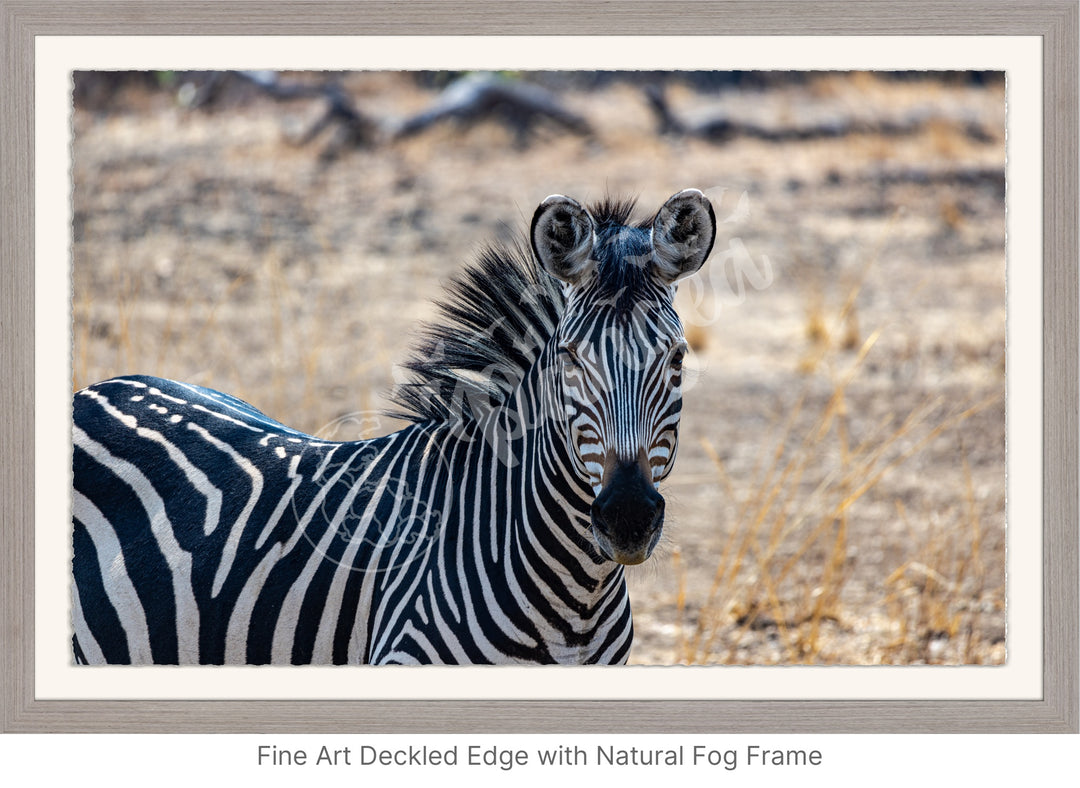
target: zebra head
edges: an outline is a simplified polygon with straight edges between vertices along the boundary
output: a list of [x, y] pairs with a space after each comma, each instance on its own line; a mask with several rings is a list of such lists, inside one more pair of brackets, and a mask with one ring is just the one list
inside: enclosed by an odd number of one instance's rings
[[673, 303], [676, 282], [701, 268], [715, 240], [715, 216], [710, 203], [700, 191], [691, 189], [672, 196], [649, 222], [627, 227], [628, 206], [603, 206], [593, 214], [576, 201], [561, 195], [550, 196], [539, 205], [532, 222], [531, 241], [534, 255], [547, 272], [562, 282], [567, 305], [558, 326], [544, 351], [570, 460], [577, 477], [592, 489], [591, 531], [602, 555], [623, 565], [645, 562], [660, 539], [665, 503], [656, 485], [672, 471], [681, 407], [682, 365], [687, 346]]

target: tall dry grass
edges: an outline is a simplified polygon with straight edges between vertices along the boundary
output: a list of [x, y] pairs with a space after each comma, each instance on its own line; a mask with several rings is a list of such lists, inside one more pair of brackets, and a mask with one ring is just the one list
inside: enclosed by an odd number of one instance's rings
[[[848, 395], [884, 329], [878, 328], [860, 340], [856, 315], [857, 296], [874, 259], [873, 255], [836, 310], [829, 314], [819, 289], [807, 295], [806, 335], [810, 350], [797, 366], [806, 378], [804, 389], [771, 440], [765, 442], [750, 477], [735, 479], [708, 438], [701, 440], [726, 499], [737, 502], [737, 511], [708, 589], [687, 588], [687, 575], [678, 553], [673, 561], [678, 578], [678, 659], [683, 664], [761, 662], [761, 649], [744, 649], [748, 642], [774, 637], [773, 661], [788, 664], [848, 664], [977, 663], [984, 658], [985, 648], [979, 649], [983, 613], [990, 612], [982, 598], [987, 573], [981, 557], [981, 528], [968, 463], [964, 457], [966, 509], [961, 520], [928, 527], [924, 539], [893, 572], [880, 578], [879, 593], [866, 604], [864, 594], [845, 595], [852, 565], [851, 519], [860, 500], [874, 496], [889, 475], [977, 413], [1002, 401], [998, 394], [957, 404], [932, 395], [904, 413], [889, 412], [857, 442], [851, 437]], [[858, 628], [862, 625], [890, 634], [855, 653], [825, 630]], [[830, 393], [821, 405], [811, 405], [817, 374], [827, 377]], [[910, 525], [910, 512], [896, 499], [896, 517]], [[932, 513], [922, 512], [925, 522], [934, 523]]]

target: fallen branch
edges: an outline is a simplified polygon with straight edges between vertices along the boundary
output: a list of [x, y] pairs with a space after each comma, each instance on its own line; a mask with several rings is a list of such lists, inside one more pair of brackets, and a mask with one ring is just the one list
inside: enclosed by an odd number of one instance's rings
[[[887, 120], [869, 121], [857, 118], [841, 117], [816, 124], [775, 127], [769, 127], [720, 116], [716, 116], [692, 123], [682, 119], [673, 112], [661, 85], [650, 85], [645, 88], [646, 98], [657, 120], [659, 134], [694, 137], [720, 144], [739, 137], [757, 139], [772, 143], [781, 143], [840, 137], [856, 134], [872, 134], [884, 136], [901, 136], [915, 134], [925, 129], [931, 122], [950, 119], [945, 118], [917, 116], [898, 121]], [[977, 123], [958, 121], [964, 133], [974, 141], [984, 143], [996, 139]]]
[[499, 119], [514, 131], [519, 145], [527, 144], [537, 124], [545, 119], [577, 135], [591, 135], [591, 128], [584, 118], [563, 106], [551, 92], [537, 85], [519, 81], [512, 81], [489, 74], [470, 74], [450, 84], [431, 107], [401, 122], [393, 133], [394, 138], [405, 138], [429, 129], [433, 125], [450, 119], [469, 123], [487, 119]]

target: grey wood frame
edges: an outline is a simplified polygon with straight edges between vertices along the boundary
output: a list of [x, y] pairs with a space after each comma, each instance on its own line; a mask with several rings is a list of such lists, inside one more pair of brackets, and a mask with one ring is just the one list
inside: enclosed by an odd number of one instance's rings
[[[649, 732], [998, 732], [1078, 732], [1078, 475], [1078, 349], [1077, 206], [1078, 6], [1076, 0], [851, 2], [552, 0], [541, 4], [502, 0], [375, 2], [251, 2], [0, 0], [3, 60], [0, 81], [0, 455], [3, 459], [0, 493], [0, 634], [0, 730], [7, 732]], [[318, 701], [38, 701], [34, 691], [34, 216], [33, 119], [35, 35], [561, 35], [569, 12], [578, 35], [1025, 35], [1042, 37], [1044, 93], [1043, 422], [1044, 584], [1043, 698], [1029, 701]]]

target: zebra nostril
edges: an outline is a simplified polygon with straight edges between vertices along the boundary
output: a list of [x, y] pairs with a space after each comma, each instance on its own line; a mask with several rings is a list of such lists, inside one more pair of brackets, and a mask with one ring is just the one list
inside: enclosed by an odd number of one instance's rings
[[663, 526], [665, 505], [664, 499], [651, 485], [629, 489], [624, 486], [610, 485], [597, 496], [591, 507], [592, 523], [602, 534], [621, 542], [631, 542], [649, 538]]
[[609, 559], [627, 565], [641, 563], [649, 557], [660, 539], [664, 518], [664, 500], [650, 484], [648, 488], [626, 489], [608, 487], [596, 498], [591, 508], [592, 531], [601, 553]]
[[665, 508], [665, 502], [663, 498], [659, 493], [655, 493], [656, 500], [653, 506], [653, 514], [649, 529], [649, 534], [654, 533], [663, 527]]

